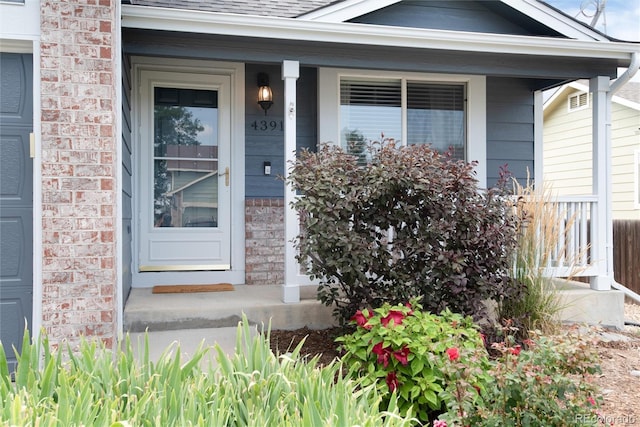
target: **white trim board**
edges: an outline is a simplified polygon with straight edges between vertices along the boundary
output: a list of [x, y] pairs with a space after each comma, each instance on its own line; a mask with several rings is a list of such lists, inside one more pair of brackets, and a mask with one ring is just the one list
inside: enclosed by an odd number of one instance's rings
[[628, 66], [638, 46], [629, 43], [566, 39], [547, 37], [535, 37], [411, 28], [350, 23], [332, 23], [284, 18], [228, 14], [198, 11], [127, 5], [123, 5], [123, 27], [156, 30], [263, 38], [396, 47], [406, 47], [420, 49], [457, 51], [462, 52], [490, 52], [498, 54], [512, 54], [604, 59], [618, 60], [618, 66]]
[[320, 9], [298, 16], [297, 19], [324, 22], [344, 22], [349, 20], [400, 2], [402, 0], [345, 0], [345, 1], [333, 3]]

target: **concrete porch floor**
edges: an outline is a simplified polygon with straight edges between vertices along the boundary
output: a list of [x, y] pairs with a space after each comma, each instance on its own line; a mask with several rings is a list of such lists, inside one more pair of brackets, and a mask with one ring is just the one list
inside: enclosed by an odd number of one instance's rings
[[[202, 341], [208, 346], [218, 343], [227, 354], [234, 352], [237, 326], [244, 312], [256, 332], [263, 324], [266, 328], [271, 320], [271, 329], [298, 329], [306, 326], [312, 329], [321, 329], [333, 326], [332, 309], [323, 305], [316, 299], [316, 287], [301, 287], [301, 301], [297, 304], [286, 304], [282, 302], [282, 287], [278, 285], [266, 286], [236, 285], [234, 291], [220, 292], [166, 294], [152, 294], [151, 288], [132, 288], [124, 309], [124, 332], [129, 333], [134, 344], [134, 350], [138, 349], [145, 331], [149, 333], [150, 357], [155, 360], [171, 343], [178, 342], [183, 356], [188, 358]], [[619, 291], [593, 291], [585, 283], [558, 281], [562, 309], [559, 317], [566, 322], [583, 323], [621, 330], [624, 326], [624, 294]]]

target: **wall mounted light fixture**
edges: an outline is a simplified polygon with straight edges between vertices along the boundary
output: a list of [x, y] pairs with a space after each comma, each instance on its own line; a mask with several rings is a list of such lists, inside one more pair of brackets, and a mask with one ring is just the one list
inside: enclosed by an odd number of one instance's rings
[[269, 78], [268, 74], [264, 73], [258, 73], [257, 78], [257, 83], [259, 88], [258, 93], [258, 103], [262, 108], [265, 112], [266, 116], [267, 111], [273, 104], [273, 100], [272, 91], [269, 85]]

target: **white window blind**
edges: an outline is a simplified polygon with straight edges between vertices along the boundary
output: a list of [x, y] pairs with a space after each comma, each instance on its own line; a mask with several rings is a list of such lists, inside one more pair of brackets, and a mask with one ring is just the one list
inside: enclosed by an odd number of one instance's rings
[[380, 141], [382, 135], [404, 144], [430, 144], [439, 151], [444, 152], [451, 148], [454, 157], [464, 159], [466, 138], [465, 101], [465, 84], [445, 84], [415, 81], [362, 79], [362, 80], [343, 78], [340, 83], [340, 113], [342, 146], [355, 154], [362, 154], [362, 148], [372, 141]]
[[451, 149], [454, 157], [464, 159], [465, 133], [464, 108], [464, 86], [457, 84], [450, 85], [415, 82], [408, 82], [407, 87], [407, 144], [430, 144], [441, 153]]
[[347, 135], [353, 138], [362, 137], [368, 141], [379, 141], [383, 133], [385, 137], [401, 140], [402, 112], [401, 108], [402, 100], [400, 81], [373, 81], [343, 80], [341, 84], [341, 117], [343, 146], [346, 146]]

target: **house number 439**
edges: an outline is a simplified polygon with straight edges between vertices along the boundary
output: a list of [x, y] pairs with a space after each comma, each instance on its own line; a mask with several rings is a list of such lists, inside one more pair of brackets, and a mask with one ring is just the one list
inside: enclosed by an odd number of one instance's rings
[[250, 127], [256, 131], [261, 131], [265, 132], [270, 131], [283, 131], [283, 120], [256, 120], [251, 123]]

